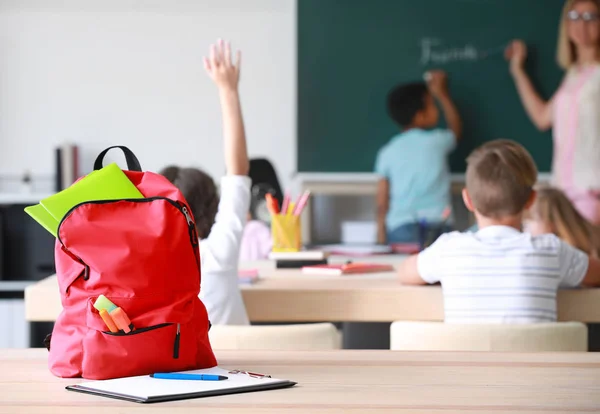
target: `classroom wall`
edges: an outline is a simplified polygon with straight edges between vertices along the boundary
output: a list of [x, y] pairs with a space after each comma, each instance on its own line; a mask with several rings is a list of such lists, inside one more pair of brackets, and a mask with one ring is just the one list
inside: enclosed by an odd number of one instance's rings
[[38, 178], [54, 174], [54, 147], [66, 140], [81, 144], [84, 172], [89, 171], [96, 154], [105, 147], [114, 144], [125, 144], [136, 152], [144, 169], [156, 170], [168, 163], [201, 166], [215, 176], [224, 172], [218, 99], [215, 87], [204, 74], [202, 56], [217, 37], [227, 38], [244, 52], [241, 91], [251, 155], [265, 155], [273, 160], [284, 184], [288, 183], [296, 167], [296, 43], [295, 0], [101, 0], [3, 0], [0, 4], [0, 177], [14, 177], [29, 168]]

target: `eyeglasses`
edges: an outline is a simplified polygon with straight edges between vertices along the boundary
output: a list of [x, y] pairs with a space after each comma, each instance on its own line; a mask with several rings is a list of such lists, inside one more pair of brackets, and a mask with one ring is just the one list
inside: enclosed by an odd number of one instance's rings
[[599, 20], [599, 16], [598, 13], [590, 12], [586, 12], [580, 13], [574, 10], [572, 10], [568, 12], [567, 16], [568, 20], [573, 21], [595, 22]]
[[229, 371], [229, 374], [240, 374], [247, 375], [252, 378], [260, 378], [258, 379], [265, 378], [271, 378], [271, 376], [269, 375], [262, 374], [245, 371], [235, 370], [231, 370], [233, 371]]

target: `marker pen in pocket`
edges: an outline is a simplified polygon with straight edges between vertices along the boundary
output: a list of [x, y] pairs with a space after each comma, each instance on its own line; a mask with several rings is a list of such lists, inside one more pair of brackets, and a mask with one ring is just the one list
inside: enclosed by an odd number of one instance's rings
[[118, 328], [109, 314], [105, 309], [98, 310], [101, 317], [110, 331], [110, 332], [115, 333], [119, 331], [119, 329]]
[[99, 311], [103, 310], [107, 312], [118, 329], [123, 330], [123, 332], [128, 333], [135, 329], [127, 315], [121, 308], [117, 306], [103, 295], [100, 295], [95, 302], [93, 306]]

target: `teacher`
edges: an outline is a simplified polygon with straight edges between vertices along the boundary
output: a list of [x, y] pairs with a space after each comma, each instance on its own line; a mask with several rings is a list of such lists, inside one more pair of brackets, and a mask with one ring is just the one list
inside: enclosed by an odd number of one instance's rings
[[523, 105], [532, 122], [541, 130], [553, 129], [554, 149], [552, 167], [553, 184], [564, 191], [567, 196], [581, 214], [594, 224], [600, 224], [600, 128], [600, 0], [566, 0], [560, 23], [557, 53], [558, 64], [566, 71], [562, 84], [550, 101], [544, 101], [536, 91], [524, 68], [527, 52], [526, 46], [522, 40], [514, 40], [507, 49], [506, 55], [510, 62], [510, 70]]

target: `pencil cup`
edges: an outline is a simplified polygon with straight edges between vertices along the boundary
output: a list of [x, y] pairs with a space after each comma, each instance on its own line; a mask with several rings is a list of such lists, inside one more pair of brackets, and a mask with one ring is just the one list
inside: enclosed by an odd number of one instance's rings
[[276, 214], [272, 217], [271, 226], [273, 245], [272, 250], [275, 252], [298, 252], [301, 248], [301, 237], [300, 216]]

